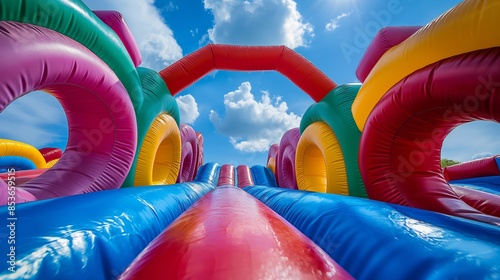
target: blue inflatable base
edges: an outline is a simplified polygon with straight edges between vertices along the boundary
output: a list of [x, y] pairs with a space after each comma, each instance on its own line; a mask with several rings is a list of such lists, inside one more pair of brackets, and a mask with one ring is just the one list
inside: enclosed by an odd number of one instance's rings
[[249, 193], [270, 207], [316, 243], [356, 279], [500, 279], [500, 227], [423, 210], [401, 206], [360, 198], [329, 194], [324, 194], [259, 186], [244, 188]]

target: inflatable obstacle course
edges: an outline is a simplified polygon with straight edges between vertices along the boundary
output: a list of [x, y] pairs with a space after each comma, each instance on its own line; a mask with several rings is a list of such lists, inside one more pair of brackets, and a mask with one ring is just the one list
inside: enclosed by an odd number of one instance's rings
[[[487, 81], [500, 80], [499, 4], [495, 1], [466, 0], [425, 26], [385, 27], [376, 35], [355, 72], [361, 83], [338, 85], [302, 55], [284, 46], [207, 45], [158, 72], [141, 66], [140, 50], [119, 11], [92, 11], [80, 1], [0, 0], [0, 113], [16, 99], [37, 89], [55, 96], [65, 110], [69, 126], [68, 143], [64, 150], [30, 145], [3, 138], [0, 145], [0, 185], [1, 217], [20, 217], [1, 230], [1, 279], [106, 279], [202, 277], [256, 279], [271, 275], [277, 278], [356, 279], [460, 278], [491, 279], [498, 277], [500, 253], [500, 195], [497, 156], [441, 170], [440, 153], [443, 140], [454, 127], [477, 119], [500, 122], [498, 85]], [[203, 135], [182, 121], [174, 96], [213, 70], [248, 71], [278, 71], [313, 99], [297, 128], [290, 129], [268, 152], [267, 162], [257, 166], [205, 163]], [[16, 246], [8, 243], [15, 227]]]

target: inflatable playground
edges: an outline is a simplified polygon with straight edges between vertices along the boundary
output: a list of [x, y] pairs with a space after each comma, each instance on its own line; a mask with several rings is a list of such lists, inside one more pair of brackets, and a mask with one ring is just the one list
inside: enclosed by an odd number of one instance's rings
[[[58, 99], [66, 114], [69, 126], [67, 148], [36, 147], [9, 139], [0, 139], [0, 209], [3, 225], [0, 230], [0, 279], [500, 279], [500, 156], [495, 156], [444, 168], [440, 164], [443, 139], [457, 126], [476, 120], [500, 121], [500, 28], [500, 1], [465, 0], [425, 26], [388, 26], [378, 31], [355, 71], [360, 83], [338, 85], [304, 57], [285, 46], [206, 45], [158, 72], [141, 66], [141, 56], [136, 43], [119, 11], [93, 11], [77, 0], [0, 0], [0, 112], [20, 96], [41, 89]], [[250, 71], [278, 71], [312, 98], [299, 126], [287, 132], [269, 149], [267, 162], [254, 166], [204, 162], [203, 135], [182, 122], [174, 96], [213, 70]]]

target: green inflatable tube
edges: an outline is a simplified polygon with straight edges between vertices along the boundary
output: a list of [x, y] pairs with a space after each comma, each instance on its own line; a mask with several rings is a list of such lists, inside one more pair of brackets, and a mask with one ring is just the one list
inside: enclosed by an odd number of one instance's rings
[[345, 84], [334, 89], [324, 97], [321, 101], [310, 106], [303, 115], [300, 126], [300, 130], [301, 134], [310, 125], [315, 122], [321, 121], [326, 123], [332, 130], [338, 139], [345, 163], [349, 193], [350, 196], [363, 197], [367, 198], [367, 195], [359, 169], [358, 162], [358, 153], [361, 134], [353, 118], [351, 108], [353, 102], [362, 84]]
[[180, 125], [180, 113], [174, 97], [170, 93], [165, 83], [158, 73], [150, 69], [139, 67], [137, 70], [142, 86], [142, 90], [144, 94], [144, 100], [142, 106], [137, 114], [138, 138], [138, 143], [134, 161], [127, 177], [121, 187], [132, 187], [134, 184], [135, 171], [137, 167], [137, 161], [139, 156], [139, 152], [141, 148], [147, 133], [151, 125], [159, 114], [165, 113], [171, 116], [176, 122], [179, 127]]

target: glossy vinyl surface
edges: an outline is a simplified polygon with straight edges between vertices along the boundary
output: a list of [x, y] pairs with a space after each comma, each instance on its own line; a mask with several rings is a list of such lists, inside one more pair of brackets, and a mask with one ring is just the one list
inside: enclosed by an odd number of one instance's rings
[[329, 194], [313, 193], [302, 191], [255, 186], [243, 189], [260, 200], [296, 227], [315, 242], [356, 279], [497, 279], [500, 275], [500, 227], [433, 212], [360, 198]]
[[312, 242], [266, 206], [239, 188], [228, 186], [223, 186], [215, 189], [203, 197], [173, 223], [141, 253], [119, 279], [353, 279]]

